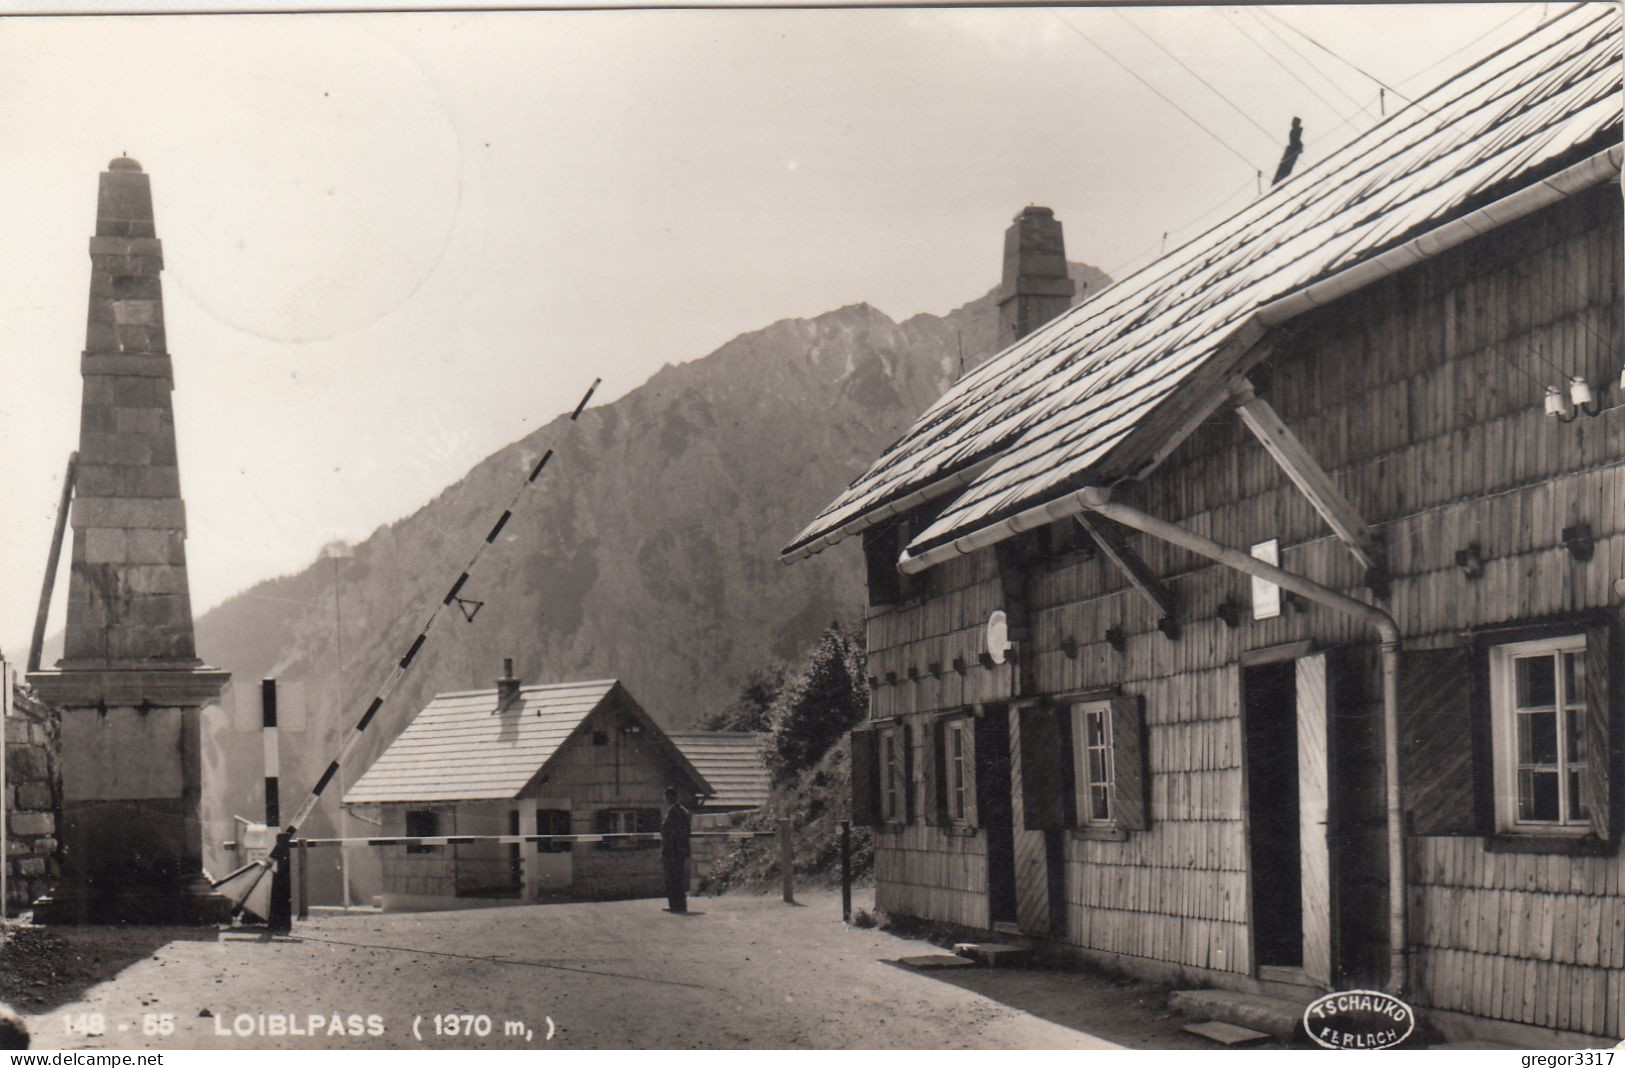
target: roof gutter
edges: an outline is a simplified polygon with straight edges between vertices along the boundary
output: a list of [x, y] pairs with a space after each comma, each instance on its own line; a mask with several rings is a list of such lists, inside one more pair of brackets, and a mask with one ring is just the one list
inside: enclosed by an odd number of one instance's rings
[[1567, 168], [1466, 215], [1450, 221], [1392, 249], [1260, 307], [1254, 314], [1262, 326], [1270, 326], [1325, 304], [1504, 225], [1620, 175], [1625, 155], [1625, 145], [1613, 145]]
[[[1270, 327], [1322, 306], [1488, 232], [1604, 182], [1618, 178], [1625, 158], [1625, 146], [1614, 145], [1564, 170], [1336, 274], [1259, 307], [1230, 332], [1232, 337], [1251, 326]], [[914, 555], [904, 551], [898, 565], [904, 574], [914, 574], [954, 557], [977, 552], [1025, 530], [1076, 514], [1085, 507], [1075, 502], [1073, 494], [1035, 507]]]
[[805, 542], [786, 549], [780, 555], [781, 563], [789, 564], [812, 556], [852, 535], [858, 534], [890, 518], [912, 510], [944, 495], [956, 491], [981, 477], [991, 466], [998, 457], [994, 455], [928, 484], [901, 497], [884, 502], [860, 514], [840, 527]]

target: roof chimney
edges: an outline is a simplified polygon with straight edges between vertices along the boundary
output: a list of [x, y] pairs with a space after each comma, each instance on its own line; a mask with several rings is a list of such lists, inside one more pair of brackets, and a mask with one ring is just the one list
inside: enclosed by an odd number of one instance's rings
[[503, 676], [496, 680], [497, 692], [497, 712], [505, 711], [515, 703], [519, 696], [520, 680], [513, 674], [513, 659], [504, 657], [503, 666]]
[[1000, 323], [999, 343], [1006, 345], [1025, 337], [1070, 307], [1076, 286], [1068, 274], [1062, 227], [1050, 208], [1029, 205], [1014, 220], [1005, 235], [1003, 274], [999, 295]]

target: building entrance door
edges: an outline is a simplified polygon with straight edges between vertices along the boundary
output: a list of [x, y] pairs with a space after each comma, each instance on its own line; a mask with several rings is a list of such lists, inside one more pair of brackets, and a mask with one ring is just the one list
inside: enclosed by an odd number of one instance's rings
[[1332, 951], [1332, 905], [1328, 823], [1328, 734], [1326, 657], [1319, 654], [1242, 669], [1249, 856], [1252, 881], [1252, 925], [1256, 962], [1261, 967], [1300, 971], [1305, 979], [1323, 986], [1330, 982]]
[[989, 926], [1017, 923], [1016, 873], [1015, 869], [1009, 714], [1005, 706], [996, 706], [989, 709], [975, 721], [976, 796], [979, 808], [978, 819], [987, 836], [987, 854]]

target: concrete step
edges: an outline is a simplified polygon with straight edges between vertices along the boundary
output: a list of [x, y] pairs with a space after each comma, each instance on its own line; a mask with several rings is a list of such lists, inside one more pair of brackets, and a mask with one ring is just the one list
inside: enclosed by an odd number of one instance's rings
[[1190, 990], [1174, 992], [1170, 997], [1170, 1006], [1193, 1020], [1217, 1020], [1264, 1032], [1284, 1042], [1302, 1037], [1301, 1024], [1304, 1004], [1294, 1000], [1223, 990]]
[[1033, 949], [1030, 945], [996, 942], [982, 942], [978, 943], [965, 942], [955, 944], [954, 951], [957, 955], [990, 967], [1019, 965], [1028, 961], [1033, 957]]
[[958, 967], [975, 967], [975, 962], [963, 956], [943, 954], [906, 956], [899, 959], [898, 963], [917, 970], [925, 970], [946, 969]]
[[1185, 1025], [1183, 1030], [1200, 1036], [1227, 1047], [1237, 1047], [1253, 1045], [1269, 1040], [1272, 1036], [1264, 1032], [1222, 1021], [1208, 1020]]

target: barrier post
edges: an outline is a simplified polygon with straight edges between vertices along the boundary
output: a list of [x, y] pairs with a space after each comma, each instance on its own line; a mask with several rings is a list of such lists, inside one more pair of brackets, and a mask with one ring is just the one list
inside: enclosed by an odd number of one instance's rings
[[786, 903], [794, 904], [792, 832], [793, 822], [788, 819], [779, 819], [778, 824], [778, 832], [783, 899]]
[[267, 920], [268, 928], [273, 932], [285, 933], [292, 930], [292, 894], [290, 835], [284, 831], [278, 834], [271, 857], [274, 866], [272, 871], [271, 898]]
[[299, 899], [298, 918], [303, 921], [309, 918], [310, 895], [309, 890], [309, 863], [308, 844], [306, 840], [301, 838], [298, 843], [298, 869]]
[[843, 922], [850, 923], [852, 915], [851, 852], [851, 820], [843, 820], [840, 825], [841, 829], [841, 874]]

